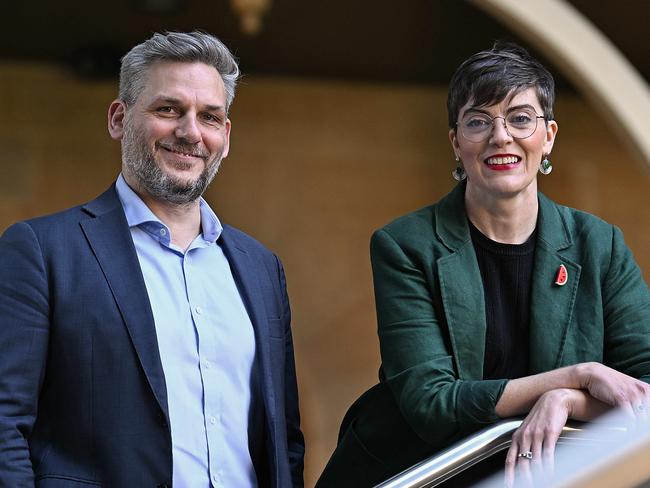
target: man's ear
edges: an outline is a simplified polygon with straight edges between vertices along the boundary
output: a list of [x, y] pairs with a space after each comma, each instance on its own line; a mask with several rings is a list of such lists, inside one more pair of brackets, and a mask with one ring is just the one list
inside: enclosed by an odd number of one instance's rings
[[108, 131], [111, 137], [115, 140], [121, 140], [124, 133], [124, 121], [126, 114], [126, 106], [124, 102], [116, 98], [110, 105], [108, 111]]
[[230, 119], [227, 119], [226, 122], [225, 127], [224, 148], [222, 155], [222, 158], [226, 158], [229, 152], [230, 141], [230, 137], [231, 123]]

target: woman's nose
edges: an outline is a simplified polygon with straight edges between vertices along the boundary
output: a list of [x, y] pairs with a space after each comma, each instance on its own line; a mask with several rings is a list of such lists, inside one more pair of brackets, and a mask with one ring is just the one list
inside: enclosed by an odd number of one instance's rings
[[494, 143], [494, 144], [499, 146], [512, 141], [512, 137], [507, 128], [505, 118], [501, 117], [494, 117], [492, 123], [490, 142]]

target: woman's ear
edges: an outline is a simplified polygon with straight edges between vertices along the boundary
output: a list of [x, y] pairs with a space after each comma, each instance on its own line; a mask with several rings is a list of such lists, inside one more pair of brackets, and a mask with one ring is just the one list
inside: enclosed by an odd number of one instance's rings
[[555, 138], [557, 134], [558, 130], [558, 123], [554, 120], [550, 120], [546, 122], [546, 132], [544, 144], [544, 148], [543, 153], [546, 154], [551, 154], [553, 147]]
[[457, 135], [455, 129], [450, 129], [449, 132], [449, 139], [453, 149], [455, 156], [459, 156], [459, 148]]
[[124, 133], [124, 119], [126, 115], [126, 106], [123, 101], [116, 99], [110, 105], [108, 111], [108, 131], [111, 137], [115, 140], [121, 140]]

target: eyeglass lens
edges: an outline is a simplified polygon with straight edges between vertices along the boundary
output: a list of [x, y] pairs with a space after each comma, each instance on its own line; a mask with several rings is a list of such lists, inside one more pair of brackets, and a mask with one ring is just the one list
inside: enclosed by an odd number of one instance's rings
[[489, 137], [496, 119], [501, 119], [505, 124], [505, 128], [512, 137], [520, 139], [530, 137], [536, 130], [539, 116], [533, 111], [525, 109], [511, 111], [504, 117], [498, 116], [494, 117], [481, 113], [472, 113], [465, 115], [461, 121], [461, 130], [464, 136], [469, 140], [475, 142], [480, 142]]

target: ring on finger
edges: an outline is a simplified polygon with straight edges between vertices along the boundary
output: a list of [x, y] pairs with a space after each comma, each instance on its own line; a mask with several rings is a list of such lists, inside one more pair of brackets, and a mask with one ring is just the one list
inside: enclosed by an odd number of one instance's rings
[[526, 452], [521, 452], [517, 454], [517, 458], [521, 458], [529, 460], [532, 460], [533, 456], [531, 451], [524, 451]]

